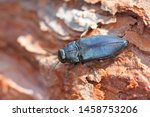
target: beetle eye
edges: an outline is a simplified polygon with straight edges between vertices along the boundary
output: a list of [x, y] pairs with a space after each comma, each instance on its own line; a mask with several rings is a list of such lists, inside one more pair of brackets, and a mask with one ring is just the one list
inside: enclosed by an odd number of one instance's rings
[[63, 63], [65, 63], [66, 62], [66, 58], [64, 49], [60, 49], [58, 52], [58, 59]]

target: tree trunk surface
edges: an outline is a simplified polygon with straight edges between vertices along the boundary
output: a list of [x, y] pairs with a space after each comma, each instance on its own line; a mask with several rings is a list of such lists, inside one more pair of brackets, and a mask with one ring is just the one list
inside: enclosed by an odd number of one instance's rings
[[[79, 100], [77, 99], [88, 100], [118, 100], [123, 99], [127, 100], [146, 99], [150, 99], [150, 6], [150, 2], [147, 0], [112, 0], [114, 1], [106, 0], [0, 0], [0, 99], [67, 99]], [[90, 62], [74, 64], [64, 64], [59, 62], [57, 54], [58, 50], [71, 41], [80, 39], [82, 37], [89, 37], [93, 35], [113, 35], [121, 37], [129, 41], [129, 45], [118, 55], [116, 57], [98, 61], [95, 60]]]

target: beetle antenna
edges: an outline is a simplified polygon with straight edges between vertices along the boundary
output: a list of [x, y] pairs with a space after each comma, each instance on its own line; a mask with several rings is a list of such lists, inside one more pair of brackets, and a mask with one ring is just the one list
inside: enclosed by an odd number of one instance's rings
[[57, 60], [55, 65], [54, 63], [53, 69], [57, 68], [56, 67], [60, 62], [57, 58], [56, 60]]

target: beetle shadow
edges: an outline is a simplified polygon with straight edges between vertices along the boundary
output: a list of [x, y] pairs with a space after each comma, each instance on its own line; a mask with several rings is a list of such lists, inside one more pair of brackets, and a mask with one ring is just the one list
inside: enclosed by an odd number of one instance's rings
[[[81, 63], [71, 64], [65, 64], [67, 65], [67, 69], [65, 73], [65, 82], [70, 82], [67, 80], [70, 80], [71, 76], [74, 75], [73, 77], [76, 76], [74, 77], [78, 77], [87, 76], [85, 77], [87, 82], [94, 84], [96, 84], [100, 82], [101, 80], [101, 79], [98, 74], [100, 73], [97, 73], [97, 69], [104, 69], [108, 67], [112, 64], [113, 64], [116, 59], [116, 57], [114, 58], [110, 58], [103, 60], [95, 60], [88, 62]], [[94, 79], [90, 79], [89, 76], [90, 75], [92, 74], [94, 77]]]

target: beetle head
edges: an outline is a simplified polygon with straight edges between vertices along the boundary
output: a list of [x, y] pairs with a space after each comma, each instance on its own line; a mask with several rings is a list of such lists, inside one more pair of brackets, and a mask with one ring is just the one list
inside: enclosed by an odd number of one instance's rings
[[58, 52], [58, 59], [61, 61], [59, 62], [65, 63], [66, 61], [66, 57], [64, 49], [60, 49]]

